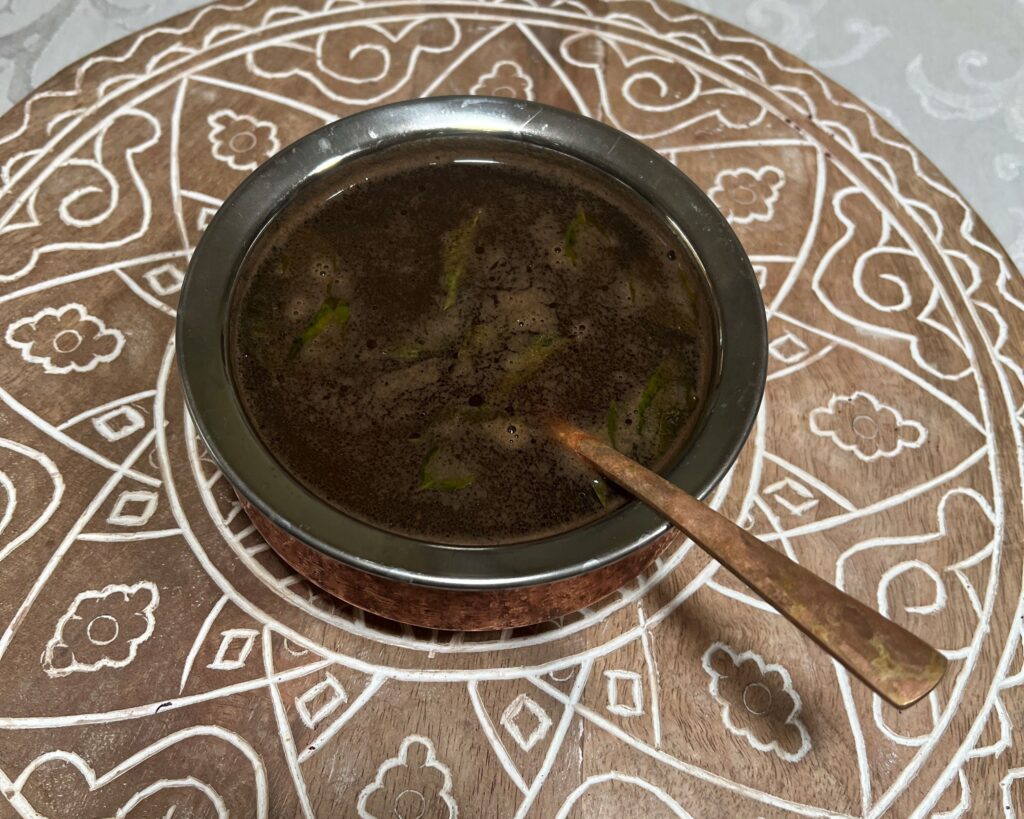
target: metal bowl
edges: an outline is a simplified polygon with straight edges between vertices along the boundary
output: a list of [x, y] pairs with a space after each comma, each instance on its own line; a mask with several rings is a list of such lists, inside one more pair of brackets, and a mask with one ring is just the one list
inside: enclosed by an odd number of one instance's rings
[[538, 622], [591, 603], [641, 572], [667, 542], [668, 524], [643, 505], [633, 502], [589, 525], [544, 539], [508, 545], [461, 547], [420, 541], [378, 529], [349, 517], [315, 496], [284, 471], [253, 430], [236, 395], [227, 353], [228, 321], [235, 281], [246, 254], [266, 225], [307, 186], [318, 182], [342, 161], [406, 141], [430, 137], [477, 135], [526, 142], [564, 152], [604, 171], [638, 192], [686, 240], [703, 275], [715, 325], [716, 358], [711, 388], [695, 432], [666, 477], [695, 496], [704, 497], [733, 464], [753, 424], [763, 394], [767, 366], [766, 321], [760, 291], [746, 254], [724, 217], [694, 183], [661, 155], [613, 128], [577, 114], [531, 102], [488, 97], [443, 97], [409, 101], [367, 110], [325, 126], [290, 145], [257, 169], [231, 194], [207, 228], [194, 253], [180, 295], [176, 335], [177, 359], [187, 403], [205, 444], [269, 543], [294, 567], [318, 585], [356, 605], [399, 620], [439, 628], [495, 628]]

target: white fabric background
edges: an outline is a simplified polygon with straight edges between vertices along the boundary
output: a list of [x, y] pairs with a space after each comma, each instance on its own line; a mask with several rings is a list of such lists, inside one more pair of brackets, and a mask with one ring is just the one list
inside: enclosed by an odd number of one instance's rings
[[[732, 22], [796, 54], [853, 91], [900, 129], [940, 167], [985, 219], [1024, 271], [1024, 0], [721, 0], [691, 0], [689, 5]], [[200, 4], [202, 0], [0, 0], [0, 109], [4, 110], [62, 67], [109, 42]]]

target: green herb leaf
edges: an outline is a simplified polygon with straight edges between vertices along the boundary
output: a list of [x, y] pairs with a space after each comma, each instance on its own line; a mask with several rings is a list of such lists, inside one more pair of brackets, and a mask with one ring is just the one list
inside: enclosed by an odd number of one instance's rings
[[586, 213], [582, 206], [578, 206], [576, 214], [570, 222], [563, 236], [563, 245], [565, 257], [574, 264], [578, 261], [578, 247], [580, 240], [585, 233], [593, 232], [604, 239], [605, 235], [596, 221]]
[[420, 488], [424, 490], [439, 491], [458, 491], [466, 488], [472, 484], [475, 479], [472, 475], [462, 477], [449, 479], [428, 479], [426, 483], [421, 484]]
[[607, 509], [610, 502], [610, 487], [602, 476], [597, 476], [591, 479], [591, 487], [603, 508]]
[[637, 431], [654, 450], [654, 455], [660, 455], [666, 451], [697, 407], [698, 399], [695, 385], [689, 378], [681, 377], [672, 359], [664, 359], [648, 382], [639, 402]]
[[420, 344], [409, 344], [395, 346], [385, 351], [386, 356], [394, 360], [405, 362], [414, 362], [430, 355], [432, 351]]
[[291, 355], [295, 356], [331, 326], [345, 327], [349, 319], [350, 311], [348, 303], [338, 297], [328, 296], [323, 302], [306, 327], [293, 343]]
[[442, 309], [446, 310], [454, 305], [457, 299], [458, 290], [466, 271], [469, 255], [476, 233], [482, 212], [478, 210], [471, 219], [467, 220], [457, 228], [445, 234], [443, 241], [443, 260], [444, 282], [446, 294]]
[[659, 414], [657, 422], [657, 454], [663, 454], [675, 439], [679, 431], [689, 416], [689, 412], [679, 406], [670, 406]]
[[496, 343], [498, 335], [498, 330], [493, 324], [479, 323], [473, 325], [460, 341], [456, 355], [460, 361], [470, 360], [476, 355], [488, 349]]
[[685, 379], [681, 384], [682, 395], [682, 404], [668, 407], [660, 416], [658, 427], [658, 448], [659, 454], [665, 451], [675, 439], [682, 427], [690, 417], [697, 407], [698, 399], [696, 388], [693, 382]]
[[613, 401], [610, 405], [606, 417], [606, 425], [608, 437], [611, 444], [614, 448], [618, 449], [617, 438], [617, 433], [619, 418], [619, 407], [617, 402]]
[[582, 206], [578, 206], [576, 214], [570, 222], [564, 234], [563, 243], [565, 257], [575, 264], [578, 258], [577, 249], [577, 244], [582, 230], [589, 224], [587, 215]]
[[521, 384], [531, 378], [541, 369], [551, 356], [563, 348], [569, 343], [569, 339], [549, 334], [543, 334], [536, 337], [515, 359], [511, 367], [507, 370], [494, 392], [493, 398], [495, 402], [500, 403]]
[[438, 466], [435, 462], [440, 449], [436, 445], [428, 453], [424, 461], [421, 471], [419, 489], [437, 491], [458, 491], [466, 488], [474, 482], [475, 478], [472, 474], [438, 475], [436, 471]]
[[669, 359], [665, 359], [658, 367], [648, 381], [641, 396], [637, 411], [638, 417], [637, 430], [639, 434], [643, 435], [648, 419], [649, 411], [654, 401], [665, 387], [669, 379], [671, 366]]

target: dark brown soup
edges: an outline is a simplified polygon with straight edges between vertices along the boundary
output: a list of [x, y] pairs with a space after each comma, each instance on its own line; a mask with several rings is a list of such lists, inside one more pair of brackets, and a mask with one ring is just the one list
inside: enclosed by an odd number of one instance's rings
[[540, 420], [548, 414], [569, 419], [646, 464], [664, 468], [677, 455], [699, 414], [710, 376], [710, 320], [703, 289], [684, 243], [629, 189], [598, 171], [553, 151], [494, 139], [425, 140], [341, 164], [316, 190], [272, 225], [250, 255], [236, 291], [231, 351], [238, 393], [256, 431], [284, 468], [315, 494], [356, 519], [420, 539], [464, 545], [527, 540], [579, 526], [624, 502], [616, 490], [547, 436]]

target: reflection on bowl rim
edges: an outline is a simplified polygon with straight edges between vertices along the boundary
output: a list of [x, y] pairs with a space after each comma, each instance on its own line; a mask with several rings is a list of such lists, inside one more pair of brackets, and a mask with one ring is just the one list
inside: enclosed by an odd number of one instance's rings
[[285, 148], [250, 175], [227, 199], [205, 231], [193, 255], [180, 295], [176, 336], [178, 366], [189, 409], [206, 446], [232, 485], [280, 529], [328, 556], [366, 572], [396, 580], [443, 588], [496, 589], [551, 582], [587, 573], [625, 557], [667, 530], [667, 524], [648, 508], [634, 502], [588, 525], [538, 540], [512, 544], [465, 547], [435, 544], [384, 531], [352, 518], [312, 494], [281, 468], [250, 426], [235, 391], [228, 358], [226, 332], [234, 280], [247, 251], [270, 220], [307, 184], [322, 177], [343, 160], [400, 142], [425, 137], [476, 135], [527, 141], [577, 157], [623, 181], [644, 198], [686, 239], [705, 279], [716, 324], [716, 373], [697, 428], [666, 478], [703, 498], [732, 466], [754, 422], [763, 393], [767, 369], [766, 321], [760, 291], [750, 263], [727, 221], [695, 183], [652, 149], [612, 128], [581, 115], [531, 102], [489, 97], [435, 97], [369, 109], [325, 126]]

